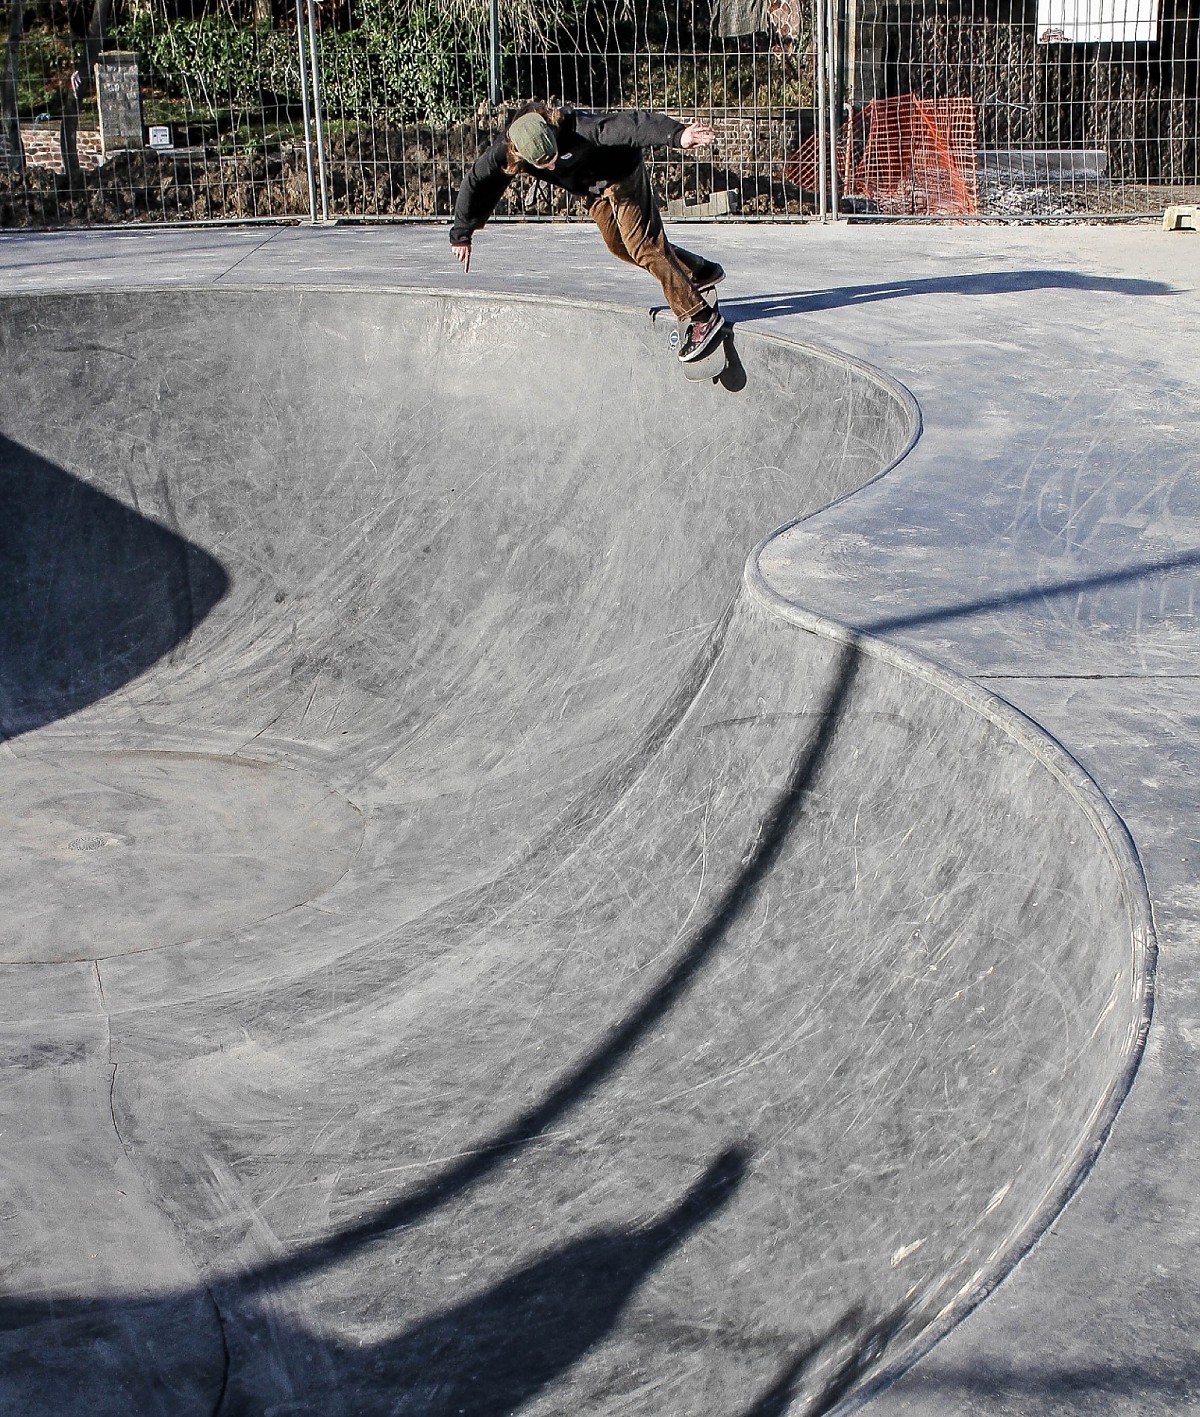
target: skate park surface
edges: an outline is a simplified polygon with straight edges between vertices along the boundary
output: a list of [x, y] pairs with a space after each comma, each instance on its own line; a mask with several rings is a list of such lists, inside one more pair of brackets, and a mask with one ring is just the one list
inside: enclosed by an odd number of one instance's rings
[[0, 1406], [33, 1413], [819, 1413], [1177, 1413], [1200, 1409], [1200, 1303], [1193, 1282], [1200, 1218], [1197, 656], [1199, 236], [1147, 228], [985, 229], [690, 226], [680, 240], [722, 261], [742, 376], [728, 387], [688, 385], [646, 314], [657, 289], [611, 260], [590, 228], [488, 229], [463, 277], [436, 227], [8, 234], [0, 238], [3, 838], [4, 1275]]

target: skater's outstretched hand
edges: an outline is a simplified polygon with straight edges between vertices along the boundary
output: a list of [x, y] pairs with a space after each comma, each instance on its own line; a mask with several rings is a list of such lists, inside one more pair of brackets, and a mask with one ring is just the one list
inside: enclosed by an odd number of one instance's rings
[[461, 242], [459, 243], [452, 243], [451, 249], [455, 257], [464, 267], [464, 273], [469, 273], [471, 256], [471, 242]]
[[713, 144], [716, 138], [715, 130], [709, 125], [699, 122], [694, 122], [685, 127], [679, 138], [681, 148], [686, 149]]

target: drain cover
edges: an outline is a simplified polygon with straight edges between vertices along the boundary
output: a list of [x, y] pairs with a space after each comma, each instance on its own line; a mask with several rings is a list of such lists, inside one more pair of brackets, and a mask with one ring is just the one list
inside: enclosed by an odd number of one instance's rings
[[102, 847], [106, 844], [106, 838], [96, 834], [84, 834], [73, 837], [68, 843], [68, 849], [77, 852], [86, 852], [95, 850]]

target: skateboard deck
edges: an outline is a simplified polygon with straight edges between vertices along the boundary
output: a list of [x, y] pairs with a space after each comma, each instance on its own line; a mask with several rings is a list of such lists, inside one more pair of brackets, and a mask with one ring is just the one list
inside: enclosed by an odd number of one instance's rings
[[[697, 359], [680, 364], [684, 377], [692, 382], [719, 381], [730, 372], [734, 364], [738, 362], [732, 352], [733, 325], [727, 322], [720, 334], [707, 351]], [[673, 321], [668, 341], [668, 347], [672, 356], [678, 363], [678, 351], [682, 334], [679, 321]], [[710, 287], [700, 292], [705, 300], [714, 309], [719, 308], [715, 287]], [[657, 320], [660, 315], [670, 316], [670, 311], [662, 306], [650, 308], [651, 320]], [[737, 381], [737, 387], [741, 387], [745, 379]]]
[[[718, 337], [704, 354], [693, 360], [680, 364], [685, 377], [691, 382], [717, 381], [724, 372], [728, 363], [728, 340], [732, 330], [727, 323]], [[718, 309], [718, 300], [715, 287], [710, 287], [699, 292], [713, 310]], [[673, 334], [671, 348], [676, 357], [680, 334], [677, 329]]]
[[727, 343], [730, 331], [727, 326], [704, 354], [695, 359], [681, 364], [684, 377], [690, 381], [701, 382], [707, 379], [716, 380], [723, 374], [728, 364]]

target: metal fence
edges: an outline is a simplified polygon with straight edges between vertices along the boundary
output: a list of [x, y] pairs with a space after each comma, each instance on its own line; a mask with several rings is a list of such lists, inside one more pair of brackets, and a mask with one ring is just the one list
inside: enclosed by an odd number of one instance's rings
[[[719, 134], [716, 147], [693, 154], [655, 152], [650, 169], [674, 217], [1038, 220], [1161, 213], [1165, 205], [1200, 201], [1200, 0], [644, 0], [79, 0], [10, 0], [0, 91], [0, 227], [142, 222], [447, 218], [465, 169], [521, 102], [538, 96], [593, 110], [643, 106], [710, 121]], [[499, 215], [522, 219], [578, 216], [578, 204], [546, 184], [517, 182]]]
[[858, 103], [878, 92], [970, 97], [977, 129], [978, 208], [984, 213], [1021, 217], [1153, 212], [1172, 202], [1197, 202], [1200, 171], [1200, 4], [1197, 0], [938, 0], [898, 9], [881, 5], [860, 13], [860, 46], [866, 53], [858, 80]]

